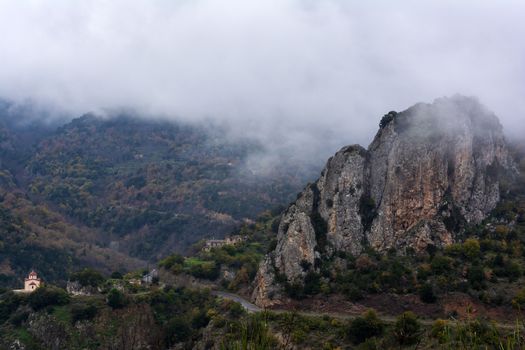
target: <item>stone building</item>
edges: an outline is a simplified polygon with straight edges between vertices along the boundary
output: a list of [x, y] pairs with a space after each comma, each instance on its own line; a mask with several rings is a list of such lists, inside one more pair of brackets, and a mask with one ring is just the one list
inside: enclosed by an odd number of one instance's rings
[[226, 245], [234, 245], [239, 243], [245, 240], [245, 237], [238, 235], [234, 236], [231, 236], [224, 239], [211, 239], [206, 241], [204, 246], [203, 249], [205, 251], [209, 251], [214, 248], [219, 248]]

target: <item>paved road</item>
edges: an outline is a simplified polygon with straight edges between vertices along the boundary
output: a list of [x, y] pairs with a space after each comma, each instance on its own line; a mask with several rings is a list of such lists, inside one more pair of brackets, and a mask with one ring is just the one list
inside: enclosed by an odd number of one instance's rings
[[[212, 294], [222, 298], [234, 301], [240, 303], [249, 313], [253, 313], [263, 311], [263, 309], [245, 299], [241, 296], [232, 293], [219, 291], [212, 291]], [[355, 318], [360, 315], [337, 313], [306, 311], [297, 311], [297, 314], [310, 317], [318, 317], [327, 316], [334, 318], [346, 320], [350, 320]], [[496, 326], [501, 329], [506, 329], [511, 330], [515, 329], [516, 325], [515, 323], [496, 323]], [[396, 317], [391, 316], [377, 315], [381, 320], [388, 323], [393, 323], [396, 321]], [[431, 319], [419, 319], [420, 323], [426, 326], [430, 326], [436, 321]], [[269, 311], [280, 314], [281, 313], [290, 312], [290, 310], [282, 309], [270, 309]], [[459, 322], [454, 320], [449, 320], [451, 324], [456, 324]]]
[[212, 294], [222, 298], [225, 299], [231, 300], [239, 303], [249, 312], [259, 312], [263, 310], [259, 307], [240, 296], [235, 294], [226, 292], [218, 291], [213, 291]]

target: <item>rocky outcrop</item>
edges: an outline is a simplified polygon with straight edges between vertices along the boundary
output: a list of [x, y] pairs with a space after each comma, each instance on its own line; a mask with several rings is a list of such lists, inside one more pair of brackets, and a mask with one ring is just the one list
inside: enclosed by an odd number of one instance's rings
[[88, 286], [83, 286], [77, 281], [68, 281], [66, 287], [67, 292], [72, 295], [77, 296], [89, 296], [94, 295], [101, 292], [98, 287]]
[[378, 133], [367, 150], [359, 146], [347, 146], [330, 158], [316, 183], [309, 185], [283, 215], [279, 228], [276, 249], [268, 255], [261, 265], [256, 278], [253, 299], [259, 306], [269, 306], [279, 300], [279, 289], [275, 280], [291, 283], [301, 283], [308, 272], [316, 271], [319, 260], [340, 251], [358, 255], [368, 246], [382, 252], [392, 249], [402, 253], [408, 248], [421, 252], [431, 245], [441, 247], [452, 243], [456, 234], [467, 225], [480, 223], [499, 201], [500, 196], [499, 181], [503, 173], [512, 172], [513, 164], [508, 154], [501, 126], [496, 116], [472, 98], [456, 96], [437, 100], [431, 104], [418, 104], [401, 113], [391, 112], [383, 117]]

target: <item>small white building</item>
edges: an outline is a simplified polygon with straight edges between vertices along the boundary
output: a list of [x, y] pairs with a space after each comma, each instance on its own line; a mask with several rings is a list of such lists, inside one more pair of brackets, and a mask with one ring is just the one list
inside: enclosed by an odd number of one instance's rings
[[37, 288], [41, 286], [42, 282], [42, 281], [34, 270], [32, 270], [29, 274], [27, 278], [25, 278], [24, 283], [24, 289], [14, 290], [14, 292], [26, 293], [30, 293], [37, 289]]

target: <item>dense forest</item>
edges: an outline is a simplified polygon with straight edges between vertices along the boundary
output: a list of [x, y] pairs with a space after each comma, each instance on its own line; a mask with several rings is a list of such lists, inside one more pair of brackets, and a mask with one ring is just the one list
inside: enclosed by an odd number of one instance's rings
[[277, 165], [261, 176], [247, 165], [249, 161], [263, 155], [265, 150], [262, 144], [240, 138], [229, 140], [226, 129], [209, 125], [192, 125], [121, 115], [102, 118], [89, 114], [65, 123], [34, 121], [34, 112], [3, 102], [0, 107], [0, 248], [0, 280], [11, 285], [18, 284], [31, 267], [37, 268], [47, 281], [63, 281], [73, 266], [93, 266], [107, 272], [132, 269], [175, 252], [182, 253], [201, 238], [221, 237], [235, 228], [253, 219], [262, 211], [290, 201], [306, 180], [316, 175], [316, 167]]

